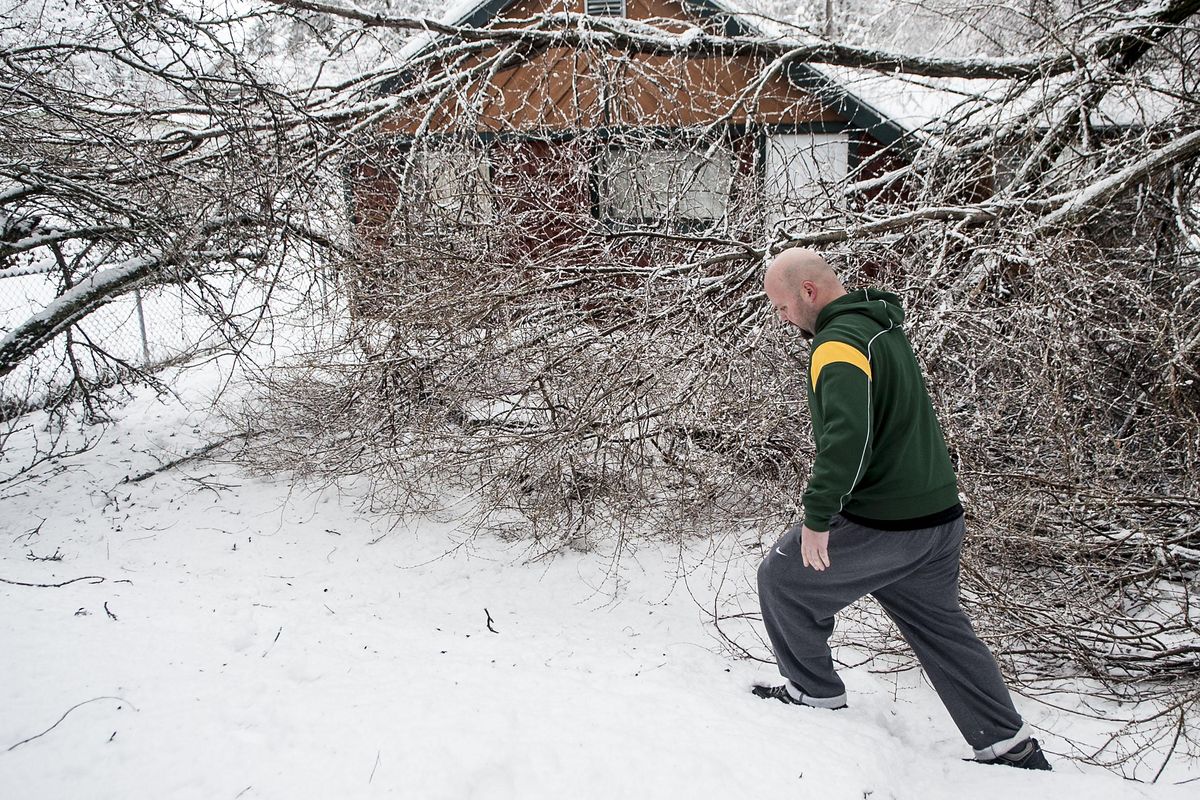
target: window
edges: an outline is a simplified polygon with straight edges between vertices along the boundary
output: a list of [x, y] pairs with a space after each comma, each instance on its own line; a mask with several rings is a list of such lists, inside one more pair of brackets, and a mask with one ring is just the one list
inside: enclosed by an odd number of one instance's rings
[[835, 212], [844, 207], [842, 189], [848, 170], [849, 136], [844, 132], [831, 133], [780, 133], [767, 135], [765, 167], [765, 196], [769, 221], [777, 225]]
[[660, 147], [644, 149], [609, 148], [602, 156], [599, 189], [600, 210], [603, 219], [625, 222], [666, 221], [676, 223], [714, 222], [725, 218], [733, 163], [731, 153], [723, 149], [709, 157], [701, 150], [679, 150]]
[[585, 13], [588, 15], [602, 17], [624, 17], [626, 12], [624, 0], [585, 0]]
[[447, 228], [486, 224], [493, 220], [494, 213], [490, 174], [490, 165], [486, 154], [480, 149], [467, 146], [444, 147], [415, 149], [410, 152], [401, 195], [401, 207], [406, 207], [413, 221], [424, 223], [424, 227]]

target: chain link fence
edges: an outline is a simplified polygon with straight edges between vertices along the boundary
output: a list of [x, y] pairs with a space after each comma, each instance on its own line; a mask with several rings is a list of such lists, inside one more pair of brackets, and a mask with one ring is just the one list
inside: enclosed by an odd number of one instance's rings
[[[136, 369], [150, 370], [176, 359], [193, 349], [203, 335], [205, 322], [185, 301], [183, 290], [177, 286], [164, 286], [136, 292], [121, 297], [92, 312], [68, 333], [61, 335], [31, 358], [0, 380], [0, 409], [9, 410], [37, 407], [50, 400], [78, 374], [92, 380], [102, 380], [114, 359]], [[0, 339], [17, 325], [44, 309], [60, 292], [61, 282], [51, 267], [31, 266], [0, 271]]]

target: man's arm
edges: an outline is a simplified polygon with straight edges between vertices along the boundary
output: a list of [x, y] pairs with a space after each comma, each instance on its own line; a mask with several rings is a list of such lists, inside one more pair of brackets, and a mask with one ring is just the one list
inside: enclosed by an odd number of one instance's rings
[[[865, 472], [872, 453], [869, 363], [856, 349], [843, 360], [828, 361], [815, 370], [814, 401], [824, 422], [817, 432], [817, 454], [803, 498], [804, 514], [802, 537], [802, 551], [806, 565], [819, 569], [828, 566], [827, 544], [830, 517], [840, 511]], [[821, 350], [834, 343], [826, 343], [814, 353], [814, 363], [818, 363]], [[843, 354], [850, 346], [841, 345]]]

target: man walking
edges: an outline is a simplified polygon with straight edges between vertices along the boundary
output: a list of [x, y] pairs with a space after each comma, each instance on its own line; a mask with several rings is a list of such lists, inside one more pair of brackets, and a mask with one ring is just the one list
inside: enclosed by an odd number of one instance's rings
[[813, 343], [806, 392], [817, 452], [803, 500], [803, 520], [792, 527], [768, 553], [757, 574], [763, 618], [785, 685], [753, 687], [757, 696], [803, 706], [836, 709], [846, 706], [845, 686], [835, 671], [828, 642], [837, 612], [869, 593], [876, 598], [908, 641], [953, 719], [980, 762], [1047, 770], [1051, 768], [1014, 706], [993, 656], [976, 635], [958, 600], [958, 575], [964, 523], [953, 466], [915, 357], [901, 327], [904, 315], [897, 296], [868, 288], [848, 294], [825, 260], [814, 251], [795, 248], [782, 252], [767, 269], [764, 288], [775, 311]]

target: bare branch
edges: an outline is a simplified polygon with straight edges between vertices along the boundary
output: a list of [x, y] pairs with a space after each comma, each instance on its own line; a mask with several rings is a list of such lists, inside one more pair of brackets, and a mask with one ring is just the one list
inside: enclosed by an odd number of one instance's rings
[[[606, 19], [570, 13], [540, 15], [524, 27], [482, 28], [449, 25], [426, 18], [397, 16], [311, 0], [266, 0], [275, 5], [333, 15], [369, 26], [436, 34], [457, 41], [575, 47], [599, 44], [629, 54], [686, 56], [754, 56], [785, 59], [794, 63], [818, 63], [932, 77], [1016, 79], [1043, 78], [1070, 72], [1079, 65], [1076, 53], [1047, 54], [993, 59], [946, 59], [857, 47], [826, 41], [799, 42], [788, 32], [740, 36], [719, 36], [693, 28], [681, 33], [619, 19]], [[1124, 16], [1123, 24], [1083, 44], [1083, 51], [1102, 59], [1114, 59], [1122, 65], [1135, 60], [1168, 31], [1200, 10], [1200, 0], [1171, 0], [1165, 4], [1154, 2]]]

